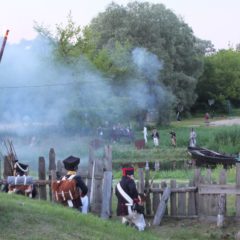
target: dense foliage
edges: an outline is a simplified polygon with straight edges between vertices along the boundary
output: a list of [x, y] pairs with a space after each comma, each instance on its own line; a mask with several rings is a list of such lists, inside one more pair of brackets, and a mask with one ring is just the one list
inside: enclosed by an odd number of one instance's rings
[[[71, 116], [80, 117], [82, 125], [87, 119], [92, 119], [92, 115], [98, 108], [97, 116], [105, 116], [100, 119], [100, 123], [122, 121], [126, 122], [134, 120], [145, 119], [150, 111], [155, 111], [158, 123], [165, 124], [169, 123], [173, 110], [177, 111], [182, 110], [188, 111], [196, 99], [195, 88], [203, 67], [202, 58], [211, 44], [209, 42], [198, 39], [194, 36], [191, 28], [180, 18], [162, 4], [156, 4], [133, 2], [125, 6], [112, 3], [87, 26], [82, 29], [74, 23], [70, 13], [66, 27], [61, 24], [57, 25], [55, 35], [46, 28], [36, 24], [35, 29], [52, 43], [54, 56], [57, 63], [69, 67], [78, 76], [75, 90], [78, 94], [74, 106], [70, 111]], [[91, 101], [82, 94], [82, 74], [79, 70], [83, 64], [88, 71], [101, 77], [94, 79], [94, 84], [91, 88]], [[94, 92], [100, 81], [104, 86], [104, 90], [108, 88], [107, 92], [102, 91], [102, 97]], [[80, 103], [87, 103], [83, 109]], [[99, 121], [90, 124], [99, 125]]]
[[205, 57], [205, 63], [204, 72], [200, 78], [197, 87], [198, 100], [196, 104], [196, 108], [207, 108], [208, 103], [209, 99], [214, 101], [214, 108], [223, 112], [229, 110], [229, 103], [236, 104], [234, 105], [239, 106], [240, 90], [240, 52], [232, 49], [227, 50], [222, 50], [214, 54]]

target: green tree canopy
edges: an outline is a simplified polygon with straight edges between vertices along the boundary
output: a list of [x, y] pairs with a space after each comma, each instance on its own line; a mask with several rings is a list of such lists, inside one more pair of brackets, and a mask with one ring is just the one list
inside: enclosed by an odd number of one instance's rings
[[[210, 42], [201, 40], [195, 37], [191, 28], [180, 18], [162, 4], [151, 4], [147, 2], [140, 3], [136, 1], [130, 3], [125, 7], [112, 2], [106, 9], [106, 10], [95, 17], [88, 26], [81, 28], [72, 21], [71, 14], [69, 14], [66, 27], [61, 24], [56, 25], [56, 33], [52, 34], [48, 29], [38, 25], [35, 26], [36, 30], [43, 36], [48, 38], [54, 47], [54, 54], [56, 62], [67, 64], [75, 72], [76, 76], [79, 72], [79, 58], [90, 68], [95, 71], [99, 71], [104, 79], [104, 84], [108, 84], [108, 92], [107, 99], [114, 99], [113, 103], [119, 107], [122, 106], [122, 116], [135, 117], [142, 113], [146, 113], [150, 107], [158, 111], [158, 115], [159, 123], [168, 122], [173, 108], [181, 105], [187, 112], [194, 103], [196, 99], [195, 89], [198, 77], [201, 75], [203, 67], [203, 55], [207, 52], [212, 50], [212, 46]], [[81, 94], [78, 94], [78, 102], [92, 102], [82, 98]], [[79, 85], [82, 79], [78, 78], [78, 84], [75, 91], [80, 91], [81, 85]], [[96, 100], [99, 109], [105, 109], [98, 104], [105, 101]], [[81, 107], [78, 103], [74, 108]], [[106, 112], [115, 112], [110, 110]]]
[[[124, 45], [126, 41], [130, 43], [132, 48], [141, 47], [146, 49], [154, 54], [163, 62], [164, 66], [159, 77], [158, 81], [170, 89], [177, 98], [177, 102], [180, 102], [184, 105], [185, 109], [189, 109], [195, 101], [196, 97], [194, 92], [198, 78], [202, 72], [203, 67], [202, 58], [206, 51], [212, 50], [210, 42], [200, 40], [194, 36], [191, 28], [180, 18], [162, 4], [151, 4], [147, 2], [140, 3], [138, 2], [132, 2], [125, 7], [114, 3], [110, 4], [104, 12], [100, 13], [97, 17], [93, 19], [89, 27], [98, 37], [97, 48], [102, 49], [109, 45], [112, 42], [118, 42]], [[182, 81], [190, 84], [186, 89], [186, 84], [178, 84]]]
[[227, 50], [222, 50], [216, 53], [209, 56], [205, 57], [205, 64], [204, 71], [198, 83], [197, 87], [197, 91], [198, 97], [197, 104], [207, 104], [209, 99], [214, 99], [217, 105], [221, 106], [225, 105], [226, 100], [230, 100], [233, 103], [239, 103], [240, 95], [240, 52], [231, 49]]

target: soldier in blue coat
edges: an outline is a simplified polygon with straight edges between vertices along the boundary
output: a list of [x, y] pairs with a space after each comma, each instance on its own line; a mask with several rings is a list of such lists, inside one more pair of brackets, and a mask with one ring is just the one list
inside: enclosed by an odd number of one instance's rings
[[77, 200], [73, 200], [73, 207], [77, 208], [81, 208], [82, 206], [82, 202], [81, 198], [85, 197], [87, 195], [88, 191], [88, 189], [86, 185], [83, 181], [80, 175], [77, 174], [78, 166], [80, 162], [80, 158], [74, 157], [75, 156], [70, 156], [64, 160], [63, 161], [64, 166], [67, 171], [67, 174], [63, 177], [67, 179], [71, 178], [76, 180], [76, 186], [80, 189], [81, 193], [81, 195]]

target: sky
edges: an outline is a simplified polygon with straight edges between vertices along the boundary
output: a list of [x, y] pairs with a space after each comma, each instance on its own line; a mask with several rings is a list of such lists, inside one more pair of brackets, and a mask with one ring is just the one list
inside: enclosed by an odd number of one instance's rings
[[[36, 33], [33, 27], [35, 21], [48, 27], [54, 29], [55, 25], [57, 24], [66, 22], [68, 13], [71, 11], [74, 21], [81, 26], [87, 25], [98, 13], [103, 12], [111, 1], [112, 0], [25, 0], [9, 0], [5, 1], [1, 1], [0, 8], [0, 36], [3, 37], [8, 28], [10, 31], [8, 41], [8, 43], [18, 43], [20, 40], [25, 39], [30, 40], [36, 37]], [[239, 10], [240, 8], [240, 0], [149, 0], [150, 3], [163, 3], [168, 8], [172, 10], [176, 15], [181, 16], [188, 25], [193, 29], [194, 35], [202, 39], [211, 41], [214, 45], [216, 49], [226, 49], [230, 46], [235, 47], [237, 43], [240, 43], [240, 31], [238, 25], [240, 18]], [[114, 2], [124, 6], [132, 0], [115, 0]], [[144, 2], [146, 1], [139, 0], [139, 2]]]

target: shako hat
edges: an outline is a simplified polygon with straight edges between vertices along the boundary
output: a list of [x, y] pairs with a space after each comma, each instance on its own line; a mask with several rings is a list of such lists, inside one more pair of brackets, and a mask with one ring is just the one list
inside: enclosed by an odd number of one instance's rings
[[130, 175], [134, 175], [134, 167], [130, 165], [123, 165], [122, 168], [122, 174], [123, 176]]
[[28, 172], [29, 169], [27, 164], [19, 163], [21, 162], [16, 161], [14, 167], [17, 174], [23, 175]]
[[80, 158], [74, 157], [75, 156], [70, 156], [65, 159], [63, 161], [64, 166], [66, 170], [72, 171], [76, 170], [78, 165], [80, 162]]

